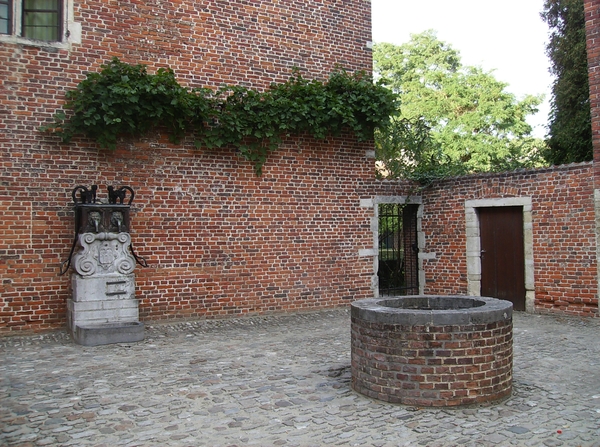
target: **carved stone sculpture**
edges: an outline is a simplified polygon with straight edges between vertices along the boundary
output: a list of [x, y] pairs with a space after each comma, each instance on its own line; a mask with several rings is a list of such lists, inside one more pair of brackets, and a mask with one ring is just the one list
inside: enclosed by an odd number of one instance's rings
[[73, 265], [77, 273], [82, 276], [99, 275], [105, 275], [115, 273], [126, 275], [132, 273], [135, 267], [135, 259], [128, 249], [132, 239], [128, 233], [104, 233], [84, 233], [79, 235], [79, 244], [82, 249], [73, 255]]

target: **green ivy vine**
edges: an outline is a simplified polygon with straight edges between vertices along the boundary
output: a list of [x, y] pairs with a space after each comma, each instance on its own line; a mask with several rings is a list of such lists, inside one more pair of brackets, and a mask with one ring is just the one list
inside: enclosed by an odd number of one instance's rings
[[386, 125], [396, 109], [396, 94], [379, 84], [375, 84], [370, 76], [362, 72], [350, 74], [343, 70], [334, 71], [325, 82], [304, 79], [296, 70], [286, 83], [273, 84], [264, 92], [240, 86], [223, 86], [216, 90], [205, 88], [188, 89], [178, 83], [172, 70], [168, 68], [161, 68], [154, 74], [148, 74], [145, 65], [129, 65], [114, 58], [99, 71], [91, 73], [74, 89], [67, 92], [64, 108], [55, 114], [53, 124], [42, 127], [43, 131], [53, 130], [66, 144], [76, 135], [83, 135], [96, 141], [103, 147], [115, 149], [118, 137], [122, 135], [140, 136], [157, 127], [165, 128], [171, 141], [176, 143], [187, 134], [193, 134], [197, 148], [234, 147], [247, 159], [253, 162], [256, 173], [260, 175], [268, 154], [277, 148], [285, 136], [306, 133], [320, 139], [330, 135], [338, 135], [347, 128], [361, 140], [371, 139], [375, 129]]

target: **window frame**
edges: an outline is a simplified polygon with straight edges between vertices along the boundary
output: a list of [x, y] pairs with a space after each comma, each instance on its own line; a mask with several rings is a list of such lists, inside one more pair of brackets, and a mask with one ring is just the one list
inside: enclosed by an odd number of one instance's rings
[[1, 5], [2, 4], [6, 4], [7, 8], [7, 13], [8, 17], [5, 19], [1, 19], [7, 21], [7, 33], [1, 33], [0, 36], [8, 35], [12, 35], [13, 33], [14, 26], [13, 22], [14, 10], [14, 0], [0, 0]]
[[74, 13], [74, 0], [59, 0], [59, 40], [46, 41], [28, 37], [23, 35], [24, 27], [24, 15], [23, 11], [25, 4], [25, 0], [6, 0], [9, 5], [9, 11], [10, 21], [8, 34], [4, 33], [0, 34], [0, 43], [9, 43], [33, 46], [66, 49], [70, 48], [73, 43], [81, 43], [81, 23], [73, 21]]
[[[64, 0], [56, 0], [57, 3], [56, 8], [50, 9], [27, 9], [27, 0], [12, 0], [16, 3], [20, 3], [19, 8], [21, 15], [21, 37], [32, 40], [40, 40], [46, 42], [62, 42], [64, 39], [64, 34], [63, 30], [64, 26], [63, 20], [64, 10]], [[42, 27], [35, 25], [26, 25], [26, 21], [28, 13], [37, 13], [42, 14], [49, 13], [57, 15], [56, 23], [48, 27]], [[27, 30], [31, 29], [32, 33], [35, 32], [36, 28], [52, 28], [57, 35], [57, 39], [50, 40], [38, 39], [27, 35]]]

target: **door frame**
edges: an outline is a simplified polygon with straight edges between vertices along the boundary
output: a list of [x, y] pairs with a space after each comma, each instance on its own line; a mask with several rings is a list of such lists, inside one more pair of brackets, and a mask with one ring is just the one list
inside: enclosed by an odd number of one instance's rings
[[423, 252], [425, 244], [425, 237], [422, 228], [422, 221], [423, 211], [422, 198], [419, 196], [376, 196], [371, 199], [361, 199], [361, 207], [373, 208], [373, 215], [371, 218], [371, 228], [373, 236], [373, 248], [359, 250], [359, 256], [373, 256], [373, 273], [371, 284], [372, 291], [375, 298], [379, 298], [379, 280], [378, 276], [379, 260], [379, 203], [406, 204], [418, 205], [417, 216], [417, 243], [419, 251], [418, 256], [418, 272], [419, 294], [424, 294], [425, 277], [425, 273], [423, 269]]
[[523, 223], [525, 278], [525, 306], [527, 312], [533, 312], [535, 299], [534, 265], [533, 248], [532, 203], [531, 197], [514, 197], [510, 198], [465, 200], [466, 246], [468, 293], [472, 296], [481, 296], [481, 249], [479, 216], [476, 208], [519, 206], [523, 208]]

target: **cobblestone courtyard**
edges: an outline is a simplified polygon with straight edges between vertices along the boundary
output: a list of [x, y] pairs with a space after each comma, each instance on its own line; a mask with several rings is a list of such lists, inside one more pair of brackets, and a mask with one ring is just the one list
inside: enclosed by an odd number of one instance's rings
[[600, 321], [595, 320], [516, 313], [514, 319], [514, 391], [512, 397], [499, 404], [463, 409], [424, 409], [386, 404], [363, 397], [350, 389], [350, 316], [346, 309], [304, 314], [148, 326], [143, 343], [86, 347], [73, 344], [64, 332], [0, 339], [0, 445], [15, 446], [246, 446], [320, 446], [324, 445], [405, 446], [600, 446]]

